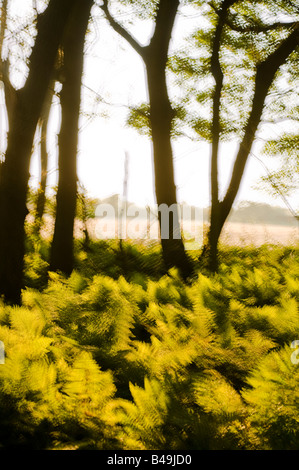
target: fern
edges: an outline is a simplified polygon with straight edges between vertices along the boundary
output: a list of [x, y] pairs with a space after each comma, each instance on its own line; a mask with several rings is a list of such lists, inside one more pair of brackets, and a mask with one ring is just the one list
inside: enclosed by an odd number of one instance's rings
[[240, 307], [240, 303], [235, 301], [231, 305], [231, 320], [242, 334], [251, 329], [255, 329], [260, 331], [270, 339], [282, 345], [293, 340], [293, 338], [299, 336], [299, 315], [298, 304], [296, 300], [287, 296], [283, 296], [280, 300], [279, 304], [274, 306], [265, 306], [261, 308], [244, 308]]
[[263, 359], [255, 370], [248, 379], [249, 389], [244, 389], [242, 395], [250, 407], [251, 417], [251, 425], [256, 431], [256, 435], [260, 439], [262, 447], [266, 449], [282, 449], [287, 450], [294, 449], [298, 449], [299, 430], [299, 395], [298, 388], [299, 370], [298, 365], [294, 365], [291, 360], [292, 349], [286, 345], [282, 350], [270, 354]]
[[37, 285], [43, 279], [41, 263], [39, 272], [37, 260], [40, 247], [31, 246], [26, 266], [28, 286], [22, 293], [23, 306], [14, 308], [0, 303], [0, 339], [5, 345], [5, 364], [0, 366], [0, 443], [4, 448], [9, 446], [39, 449], [258, 449], [298, 448], [298, 394], [296, 390], [299, 366], [292, 363], [290, 343], [299, 337], [298, 298], [299, 258], [297, 249], [267, 247], [255, 248], [222, 248], [220, 269], [217, 275], [200, 274], [188, 285], [182, 282], [175, 269], [166, 276], [157, 271], [158, 247], [125, 246], [129, 268], [125, 273], [114, 243], [92, 243], [90, 253], [76, 251], [76, 269], [69, 278], [56, 273], [49, 273], [49, 283], [43, 288]]
[[[3, 419], [3, 426], [0, 434], [2, 445], [34, 443], [39, 446], [36, 431], [46, 423], [48, 444], [52, 442], [51, 433], [58, 427], [62, 430], [58, 433], [61, 437], [67, 428], [68, 439], [72, 439], [72, 433], [76, 433], [80, 429], [85, 429], [87, 437], [93, 434], [93, 419], [97, 424], [97, 432], [94, 436], [100, 436], [99, 430], [109, 429], [105, 421], [105, 408], [107, 403], [112, 400], [115, 392], [115, 387], [111, 373], [101, 371], [89, 352], [84, 352], [76, 343], [65, 340], [63, 336], [52, 337], [47, 335], [51, 329], [45, 329], [45, 321], [39, 309], [30, 309], [23, 307], [8, 310], [10, 325], [0, 325], [0, 334], [5, 343], [6, 351], [6, 358], [5, 365], [0, 368], [0, 414]], [[6, 414], [5, 403], [9, 396], [11, 420]], [[9, 438], [17, 428], [18, 436], [14, 436], [15, 442], [10, 442]], [[69, 430], [69, 422], [73, 423]]]

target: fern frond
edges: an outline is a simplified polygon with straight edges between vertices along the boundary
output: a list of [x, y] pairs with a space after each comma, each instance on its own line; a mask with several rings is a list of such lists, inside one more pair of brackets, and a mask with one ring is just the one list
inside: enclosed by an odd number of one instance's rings
[[298, 365], [292, 364], [291, 357], [293, 351], [290, 346], [286, 346], [282, 349], [271, 353], [263, 359], [248, 379], [248, 384], [250, 387], [243, 390], [242, 395], [246, 402], [251, 407], [251, 425], [256, 429], [256, 433], [262, 441], [266, 449], [298, 449], [299, 430], [299, 395], [298, 388], [299, 370]]

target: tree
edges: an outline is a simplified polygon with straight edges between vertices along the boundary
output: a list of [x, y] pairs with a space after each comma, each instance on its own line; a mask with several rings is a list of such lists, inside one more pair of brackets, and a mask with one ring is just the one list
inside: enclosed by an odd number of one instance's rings
[[71, 16], [64, 35], [62, 44], [63, 54], [63, 81], [60, 95], [61, 111], [61, 127], [59, 137], [59, 178], [57, 196], [55, 227], [51, 250], [50, 271], [60, 271], [68, 275], [73, 269], [73, 242], [74, 222], [76, 211], [77, 189], [77, 164], [78, 126], [80, 113], [81, 91], [81, 84], [84, 62], [84, 49], [85, 39], [91, 8], [94, 0], [87, 0], [77, 4]]
[[[205, 8], [205, 17], [210, 20], [210, 29], [199, 29], [193, 36], [200, 51], [198, 64], [195, 59], [184, 56], [175, 58], [171, 66], [174, 71], [180, 71], [196, 79], [201, 78], [206, 89], [194, 91], [193, 87], [189, 93], [195, 93], [196, 100], [203, 108], [199, 117], [191, 116], [190, 124], [200, 137], [208, 140], [211, 144], [211, 213], [208, 237], [202, 256], [207, 256], [211, 271], [218, 271], [218, 244], [221, 233], [239, 190], [247, 162], [268, 104], [267, 98], [279, 78], [279, 72], [297, 48], [298, 42], [298, 12], [292, 2], [275, 2], [271, 1], [259, 2], [225, 0], [221, 2], [209, 2], [209, 12], [204, 2], [198, 2], [201, 9]], [[221, 142], [232, 138], [238, 139], [239, 143], [230, 180], [224, 197], [220, 198], [218, 166]], [[282, 20], [288, 14], [289, 20]], [[258, 9], [261, 3], [264, 9]], [[205, 116], [212, 116], [208, 120]]]
[[[55, 82], [59, 79], [60, 55], [58, 54], [52, 79], [51, 79], [38, 123], [38, 131], [40, 139], [39, 149], [41, 170], [40, 173], [40, 184], [35, 203], [35, 220], [34, 229], [38, 234], [41, 227], [43, 214], [45, 207], [45, 194], [47, 183], [48, 158], [47, 143], [47, 136], [49, 117], [53, 98], [55, 91]], [[16, 100], [16, 90], [11, 81], [10, 76], [10, 69], [14, 69], [9, 56], [4, 59], [3, 53], [6, 31], [12, 35], [12, 31], [8, 30], [9, 17], [8, 14], [8, 7], [10, 4], [8, 0], [3, 0], [1, 8], [1, 14], [0, 53], [1, 63], [0, 67], [1, 75], [1, 80], [3, 84], [7, 115], [8, 119], [8, 123], [12, 121], [14, 105]], [[28, 29], [28, 25], [32, 23], [32, 18], [28, 17], [21, 28], [24, 32]], [[38, 12], [35, 3], [35, 8], [33, 9], [34, 23], [38, 17]], [[24, 37], [17, 40], [24, 50], [25, 43]]]
[[[224, 198], [219, 204], [219, 210], [218, 217], [211, 221], [209, 236], [210, 262], [210, 267], [213, 272], [218, 269], [217, 250], [218, 241], [225, 222], [231, 210], [234, 201], [237, 195], [244, 172], [247, 161], [251, 151], [258, 127], [261, 121], [267, 95], [279, 69], [285, 62], [289, 56], [297, 46], [299, 35], [299, 24], [296, 24], [286, 38], [282, 40], [275, 50], [269, 54], [266, 58], [257, 64], [254, 87], [254, 92], [251, 110], [244, 130], [244, 134], [239, 146], [234, 165], [229, 185]], [[212, 185], [216, 183], [212, 180]]]
[[[168, 94], [166, 74], [169, 46], [175, 20], [180, 2], [179, 0], [162, 0], [154, 3], [155, 9], [155, 22], [154, 31], [148, 46], [143, 46], [119, 23], [112, 16], [109, 9], [108, 0], [104, 0], [102, 8], [112, 28], [126, 40], [140, 56], [145, 64], [149, 99], [149, 116], [151, 131], [153, 151], [155, 182], [155, 189], [161, 235], [162, 252], [165, 265], [167, 269], [173, 266], [178, 267], [184, 277], [188, 277], [192, 271], [191, 263], [185, 251], [181, 232], [174, 174], [171, 136], [172, 130], [172, 122], [175, 115]], [[166, 216], [169, 229], [164, 235], [164, 225]]]
[[217, 270], [218, 266], [217, 255], [217, 246], [219, 237], [221, 210], [219, 198], [218, 165], [218, 159], [221, 130], [220, 116], [221, 96], [223, 85], [224, 76], [222, 70], [220, 60], [220, 51], [222, 34], [229, 7], [236, 2], [233, 0], [224, 0], [218, 12], [219, 19], [215, 30], [212, 48], [211, 63], [211, 72], [214, 79], [215, 85], [213, 96], [212, 115], [212, 125], [211, 132], [212, 136], [211, 155], [211, 204], [210, 227], [208, 236], [208, 240], [210, 253], [209, 266], [212, 271]]
[[10, 122], [5, 160], [2, 166], [0, 186], [0, 217], [1, 221], [0, 232], [0, 292], [8, 303], [19, 304], [21, 301], [21, 295], [23, 272], [24, 244], [24, 223], [27, 212], [26, 203], [29, 175], [29, 169], [33, 140], [55, 62], [57, 53], [68, 18], [76, 2], [72, 0], [50, 0], [48, 7], [39, 17], [37, 21], [37, 35], [29, 60], [28, 75], [24, 86], [16, 91], [12, 118]]

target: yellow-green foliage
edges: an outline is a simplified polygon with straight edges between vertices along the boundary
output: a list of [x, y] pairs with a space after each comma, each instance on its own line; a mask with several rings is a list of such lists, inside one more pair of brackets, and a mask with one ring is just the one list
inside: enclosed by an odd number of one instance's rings
[[[106, 407], [116, 391], [111, 372], [102, 372], [90, 353], [83, 350], [76, 342], [64, 337], [63, 330], [58, 328], [46, 315], [44, 311], [38, 307], [31, 308], [26, 306], [17, 309], [1, 306], [1, 317], [0, 336], [5, 345], [5, 363], [0, 369], [0, 377], [1, 439], [12, 438], [8, 445], [41, 445], [38, 434], [40, 428], [46, 426], [52, 429], [52, 446], [56, 439], [68, 442], [73, 446], [77, 435], [83, 429], [87, 437], [94, 432], [93, 419], [97, 421], [98, 431], [95, 435], [99, 441], [109, 441], [109, 425], [105, 417]], [[7, 432], [12, 434], [7, 437]], [[24, 296], [30, 297], [29, 293]]]
[[[219, 274], [211, 276], [202, 272], [189, 284], [184, 284], [175, 270], [166, 275], [151, 274], [157, 248], [145, 255], [135, 247], [127, 248], [127, 272], [123, 271], [122, 262], [118, 265], [111, 248], [107, 256], [117, 264], [108, 269], [108, 262], [97, 260], [99, 252], [87, 254], [68, 279], [50, 272], [48, 284], [36, 291], [33, 280], [39, 280], [39, 262], [34, 262], [29, 271], [30, 284], [23, 294], [23, 306], [14, 308], [0, 305], [0, 339], [5, 345], [5, 364], [0, 365], [0, 443], [3, 447], [18, 446], [27, 448], [66, 449], [299, 449], [298, 365], [291, 359], [291, 343], [299, 338], [299, 250], [265, 247], [259, 249], [227, 249], [222, 252]], [[103, 266], [96, 273], [92, 266]], [[132, 269], [135, 259], [139, 263]], [[98, 249], [103, 253], [103, 244]]]
[[248, 384], [252, 387], [244, 390], [242, 394], [246, 404], [250, 412], [250, 420], [251, 426], [257, 436], [261, 441], [262, 446], [269, 449], [298, 450], [299, 434], [299, 393], [298, 389], [299, 371], [299, 364], [294, 364], [291, 360], [293, 350], [287, 344], [285, 347], [266, 356], [261, 360], [259, 365], [249, 377]]

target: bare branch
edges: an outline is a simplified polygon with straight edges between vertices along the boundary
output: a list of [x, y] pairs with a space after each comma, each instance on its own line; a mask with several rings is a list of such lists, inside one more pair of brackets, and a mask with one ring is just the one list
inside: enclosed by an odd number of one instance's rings
[[100, 7], [103, 11], [111, 27], [130, 44], [137, 53], [143, 57], [145, 52], [144, 52], [146, 48], [141, 45], [125, 28], [114, 19], [109, 10], [108, 1], [109, 0], [103, 0], [103, 5]]

